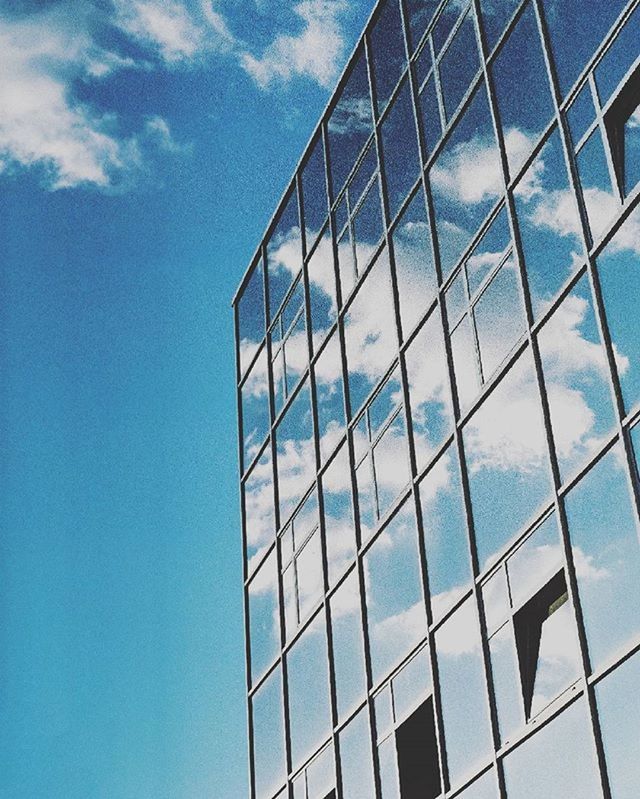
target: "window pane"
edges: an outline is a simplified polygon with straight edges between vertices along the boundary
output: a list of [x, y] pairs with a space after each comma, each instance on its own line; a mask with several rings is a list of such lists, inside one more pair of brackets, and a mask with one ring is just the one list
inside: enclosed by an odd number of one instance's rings
[[380, 770], [381, 792], [382, 799], [401, 799], [398, 779], [395, 740], [394, 736], [390, 736], [382, 743], [378, 746], [378, 754]]
[[432, 153], [440, 140], [442, 133], [439, 105], [435, 85], [435, 79], [431, 76], [419, 95], [419, 107], [422, 119], [423, 141], [428, 154]]
[[584, 699], [580, 699], [564, 711], [559, 716], [514, 750], [504, 759], [505, 779], [509, 799], [566, 799], [571, 796], [587, 799], [601, 799], [602, 795], [595, 760], [595, 752], [590, 730], [591, 726], [587, 715]]
[[469, 787], [459, 794], [457, 799], [498, 799], [499, 795], [495, 774], [492, 770], [487, 772]]
[[378, 180], [375, 180], [367, 192], [365, 197], [355, 214], [353, 221], [353, 236], [355, 249], [356, 267], [357, 274], [362, 274], [370, 261], [382, 237], [384, 230]]
[[286, 521], [312, 482], [315, 472], [315, 458], [310, 396], [308, 382], [305, 382], [287, 410], [276, 431], [277, 451], [277, 465], [280, 517], [281, 526]]
[[584, 248], [575, 199], [569, 185], [559, 134], [556, 129], [516, 187], [514, 193], [526, 271], [534, 314], [536, 317], [548, 307], [552, 299], [582, 260]]
[[362, 47], [355, 59], [352, 69], [344, 87], [337, 97], [336, 103], [328, 123], [328, 133], [331, 173], [334, 196], [338, 195], [361, 150], [372, 132], [372, 114], [366, 63]]
[[310, 763], [306, 770], [307, 782], [307, 795], [308, 799], [329, 799], [331, 789], [335, 787], [335, 763], [333, 745], [332, 743], [323, 750], [323, 752]]
[[430, 23], [439, 4], [439, 0], [405, 0], [410, 31], [410, 38], [414, 49], [416, 48]]
[[382, 6], [381, 12], [370, 34], [370, 51], [371, 65], [376, 91], [376, 99], [379, 112], [383, 111], [399, 79], [406, 60], [400, 13], [398, 0], [388, 0]]
[[273, 473], [270, 449], [268, 445], [264, 452], [253, 468], [244, 485], [244, 504], [246, 547], [246, 556], [248, 563], [248, 572], [250, 575], [265, 553], [268, 546], [274, 537], [276, 527], [274, 505]]
[[316, 530], [308, 542], [298, 549], [296, 557], [296, 566], [298, 586], [299, 617], [301, 624], [323, 595], [323, 580], [321, 547], [319, 530]]
[[274, 318], [294, 278], [300, 271], [302, 264], [302, 244], [297, 201], [295, 192], [291, 191], [279, 215], [273, 232], [267, 244], [267, 254], [270, 320]]
[[640, 180], [640, 105], [638, 105], [626, 122], [624, 128], [624, 184], [623, 188], [625, 195], [629, 194]]
[[451, 432], [453, 421], [447, 364], [443, 338], [442, 323], [439, 308], [436, 307], [406, 352], [406, 364], [409, 387], [416, 458], [418, 471], [425, 467]]
[[640, 776], [640, 655], [636, 653], [634, 657], [625, 662], [596, 686], [596, 695], [612, 799], [636, 799]]
[[389, 111], [382, 124], [381, 133], [390, 219], [394, 219], [400, 207], [420, 174], [420, 164], [417, 137], [409, 79], [405, 79]]
[[620, 204], [613, 192], [603, 144], [599, 129], [597, 127], [587, 140], [577, 155], [577, 164], [579, 176], [593, 240], [597, 241], [605, 231], [608, 225], [620, 209]]
[[618, 443], [609, 453], [605, 455], [569, 493], [566, 500], [566, 509], [574, 555], [579, 592], [592, 665], [594, 671], [616, 652], [624, 649], [640, 630], [640, 553], [635, 513], [628, 493], [623, 454]]
[[241, 388], [242, 403], [243, 461], [245, 469], [249, 466], [259, 450], [269, 431], [270, 423], [268, 375], [266, 349], [264, 346]]
[[507, 250], [511, 245], [511, 236], [506, 209], [503, 207], [493, 220], [472, 252], [466, 262], [466, 269], [469, 291], [472, 298], [490, 273], [504, 260]]
[[427, 647], [424, 647], [400, 670], [392, 680], [393, 690], [394, 714], [396, 722], [404, 720], [432, 691], [431, 672]]
[[277, 322], [271, 333], [275, 408], [276, 415], [280, 412], [287, 398], [291, 395], [308, 364], [308, 346], [306, 328], [306, 317], [304, 303], [304, 290], [301, 278], [279, 313]]
[[500, 36], [506, 27], [507, 23], [512, 16], [516, 8], [520, 4], [520, 0], [500, 0], [500, 2], [495, 2], [495, 0], [480, 0], [481, 13], [488, 49], [490, 52], [495, 46]]
[[315, 363], [314, 371], [316, 387], [318, 426], [321, 456], [323, 460], [327, 459], [344, 434], [345, 430], [345, 418], [341, 352], [338, 335], [334, 332]]
[[558, 524], [556, 514], [551, 514], [516, 550], [507, 561], [507, 570], [509, 577], [509, 583], [513, 605], [518, 606], [533, 595], [534, 591], [548, 582], [550, 578], [562, 568], [564, 561]]
[[512, 178], [523, 163], [553, 115], [553, 106], [543, 53], [533, 6], [530, 3], [507, 40], [503, 45], [493, 66], [493, 71], [498, 105], [501, 119], [510, 171]]
[[265, 333], [263, 268], [261, 259], [256, 264], [238, 303], [239, 345], [240, 355], [240, 369], [243, 374], [257, 351]]
[[501, 744], [504, 745], [510, 741], [515, 733], [524, 723], [517, 656], [511, 623], [509, 622], [502, 627], [489, 641], [491, 665], [498, 717]]
[[466, 4], [466, 0], [448, 0], [438, 17], [432, 33], [432, 36], [436, 55], [440, 53], [450, 34], [453, 29], [462, 9]]
[[435, 638], [441, 693], [442, 710], [449, 775], [452, 786], [460, 783], [465, 776], [480, 766], [489, 756], [492, 751], [492, 745], [479, 627], [475, 608], [470, 598], [436, 632]]
[[464, 444], [469, 473], [470, 489], [479, 560], [482, 568], [486, 567], [500, 550], [538, 511], [551, 492], [547, 455], [547, 445], [541, 417], [541, 407], [530, 354], [526, 351], [475, 413], [464, 428]]
[[588, 129], [595, 119], [595, 111], [591, 91], [590, 81], [586, 81], [575, 99], [570, 106], [566, 115], [574, 147], [576, 147]]
[[249, 584], [249, 605], [251, 656], [251, 667], [252, 683], [254, 683], [274, 661], [279, 652], [280, 642], [278, 589], [276, 558], [275, 548]]
[[443, 277], [447, 276], [455, 264], [495, 202], [502, 193], [502, 175], [484, 85], [482, 84], [433, 165], [430, 172], [434, 201], [436, 225]]
[[329, 584], [333, 584], [342, 573], [355, 556], [355, 529], [353, 515], [351, 492], [351, 478], [346, 444], [343, 446], [322, 476], [324, 507], [325, 537], [326, 542]]
[[451, 334], [451, 345], [458, 400], [462, 411], [466, 410], [475, 398], [481, 386], [481, 380], [475, 339], [470, 316], [466, 315]]
[[562, 95], [566, 95], [624, 6], [626, 0], [609, 0], [605, 4], [598, 0], [542, 0]]
[[257, 799], [270, 799], [285, 781], [286, 774], [284, 742], [282, 691], [281, 672], [279, 665], [261, 687], [252, 700], [255, 782]]
[[366, 706], [358, 714], [340, 734], [340, 757], [342, 769], [342, 793], [343, 799], [371, 799], [375, 794], [369, 718]]
[[382, 518], [390, 509], [402, 490], [408, 483], [410, 478], [406, 429], [404, 416], [402, 410], [385, 431], [373, 448], [373, 456], [378, 502], [378, 514]]
[[640, 207], [633, 212], [606, 247], [598, 259], [598, 268], [609, 330], [613, 343], [617, 369], [626, 408], [630, 410], [640, 398], [640, 329], [637, 323], [637, 310], [640, 305]]
[[469, 12], [458, 29], [452, 41], [446, 49], [439, 66], [439, 70], [446, 116], [451, 119], [480, 67], [473, 15]]
[[541, 332], [539, 341], [557, 456], [563, 481], [579, 468], [591, 457], [613, 429], [615, 422], [609, 384], [609, 369], [606, 354], [600, 340], [593, 307], [588, 279], [585, 275], [573, 291], [562, 303]]
[[291, 736], [291, 754], [294, 768], [314, 752], [329, 735], [331, 727], [327, 643], [324, 615], [320, 613], [293, 646], [287, 657], [288, 673], [289, 712]]
[[374, 684], [379, 681], [426, 633], [426, 616], [422, 596], [416, 524], [409, 501], [391, 521], [364, 556], [369, 637]]
[[[359, 407], [390, 365], [397, 352], [397, 339], [395, 327], [395, 316], [392, 302], [388, 260], [386, 252], [383, 252], [361, 286], [344, 320], [347, 360], [349, 372], [349, 384], [352, 413], [356, 413]], [[376, 314], [371, 313], [372, 308], [376, 308]]]
[[326, 187], [325, 164], [322, 136], [318, 133], [311, 147], [311, 152], [301, 174], [307, 252], [310, 250], [328, 215], [328, 203]]
[[311, 314], [312, 337], [314, 352], [318, 349], [328, 330], [335, 320], [337, 315], [336, 286], [335, 278], [333, 249], [330, 230], [326, 228], [308, 263], [308, 274]]
[[425, 199], [423, 190], [420, 186], [413, 198], [402, 214], [393, 232], [393, 249], [403, 333], [405, 339], [435, 297], [437, 281], [433, 257], [430, 227], [426, 215]]
[[333, 642], [333, 653], [335, 673], [337, 705], [339, 719], [344, 719], [364, 697], [366, 689], [366, 679], [362, 630], [363, 629], [360, 599], [359, 584], [355, 570], [345, 581], [331, 598], [330, 607]]
[[595, 69], [595, 78], [601, 103], [605, 105], [612, 95], [638, 56], [638, 41], [640, 41], [640, 8], [636, 8], [630, 16], [624, 26]]

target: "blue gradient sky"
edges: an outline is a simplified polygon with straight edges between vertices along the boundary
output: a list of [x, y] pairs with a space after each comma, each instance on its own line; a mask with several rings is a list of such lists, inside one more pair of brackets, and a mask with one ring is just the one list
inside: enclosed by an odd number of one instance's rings
[[247, 795], [240, 537], [238, 512], [231, 298], [371, 7], [365, 0], [308, 0], [297, 7], [264, 0], [181, 2], [153, 0], [27, 2], [0, 3], [0, 291], [0, 720], [0, 799], [232, 799]]

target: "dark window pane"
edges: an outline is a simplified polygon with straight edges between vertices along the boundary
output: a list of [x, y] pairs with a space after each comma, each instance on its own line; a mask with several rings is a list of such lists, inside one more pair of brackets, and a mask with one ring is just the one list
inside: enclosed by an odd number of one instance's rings
[[252, 700], [255, 782], [257, 799], [270, 799], [286, 779], [281, 672], [279, 665], [261, 687]]
[[488, 49], [490, 52], [495, 46], [516, 8], [520, 4], [520, 0], [484, 0], [480, 0], [481, 13]]
[[572, 103], [567, 112], [567, 119], [574, 147], [576, 147], [588, 129], [595, 119], [595, 111], [592, 96], [590, 82], [586, 81], [575, 99]]
[[399, 5], [399, 0], [386, 0], [370, 34], [370, 45], [371, 63], [375, 86], [377, 104], [379, 112], [383, 111], [399, 79], [406, 62], [403, 33]]
[[470, 11], [462, 22], [445, 52], [439, 65], [439, 71], [446, 115], [449, 120], [457, 109], [473, 78], [478, 71], [480, 66], [473, 15]]
[[262, 261], [260, 259], [255, 266], [239, 301], [238, 306], [240, 369], [243, 374], [260, 346], [265, 333], [264, 295], [263, 272]]
[[419, 99], [419, 104], [422, 120], [422, 127], [424, 144], [428, 154], [432, 152], [440, 140], [442, 133], [439, 105], [435, 85], [435, 78], [431, 77], [422, 90]]
[[397, 753], [401, 799], [434, 799], [441, 794], [440, 775], [433, 703], [433, 699], [429, 699], [420, 705], [396, 730], [395, 740]]
[[420, 164], [417, 137], [409, 81], [405, 80], [388, 114], [383, 121], [381, 130], [389, 212], [391, 219], [395, 217], [401, 204], [404, 200], [420, 174]]
[[310, 155], [302, 171], [301, 177], [303, 198], [306, 241], [307, 252], [310, 250], [328, 215], [328, 203], [326, 187], [325, 162], [322, 136], [318, 135], [312, 145]]
[[466, 5], [465, 0], [448, 0], [438, 18], [433, 30], [433, 41], [436, 54], [439, 54], [447, 40], [460, 14], [462, 7]]
[[618, 443], [609, 453], [605, 455], [569, 493], [566, 499], [566, 509], [575, 562], [579, 590], [592, 666], [595, 670], [615, 653], [626, 647], [637, 635], [640, 628], [640, 554], [636, 515], [628, 492], [623, 453]]
[[378, 180], [376, 179], [367, 192], [354, 217], [353, 224], [353, 235], [355, 244], [356, 268], [358, 274], [362, 274], [370, 261], [382, 237], [384, 228], [383, 223]]
[[364, 697], [366, 689], [366, 680], [359, 585], [356, 572], [353, 572], [342, 584], [330, 600], [331, 617], [338, 717], [342, 720], [353, 710]]
[[528, 155], [553, 114], [553, 106], [543, 53], [533, 6], [529, 5], [500, 51], [493, 65], [493, 71], [498, 105], [502, 124], [510, 171], [513, 177]]
[[407, 10], [410, 32], [410, 37], [413, 49], [417, 47], [423, 35], [430, 23], [439, 4], [439, 0], [406, 0], [405, 5]]
[[623, 188], [625, 195], [630, 193], [635, 187], [640, 180], [640, 105], [638, 105], [625, 123], [624, 130], [624, 179]]
[[270, 319], [274, 318], [294, 278], [300, 270], [302, 263], [302, 245], [297, 201], [295, 191], [292, 190], [286, 200], [267, 245], [267, 257]]

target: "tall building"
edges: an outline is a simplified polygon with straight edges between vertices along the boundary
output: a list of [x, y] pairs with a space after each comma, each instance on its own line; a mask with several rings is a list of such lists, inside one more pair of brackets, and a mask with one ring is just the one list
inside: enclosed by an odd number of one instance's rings
[[433, 799], [444, 796], [465, 799], [637, 799], [640, 794], [640, 483], [640, 137], [640, 3], [636, 0], [388, 0], [378, 4], [234, 300], [236, 326], [251, 784], [253, 799]]

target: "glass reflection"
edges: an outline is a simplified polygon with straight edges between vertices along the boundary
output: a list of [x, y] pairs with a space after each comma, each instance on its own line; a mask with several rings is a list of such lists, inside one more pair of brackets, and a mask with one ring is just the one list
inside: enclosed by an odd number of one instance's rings
[[523, 725], [524, 721], [517, 656], [512, 626], [510, 622], [500, 628], [489, 640], [490, 656], [499, 726], [500, 740], [502, 745], [508, 743], [516, 731]]
[[640, 8], [636, 7], [625, 23], [623, 27], [612, 44], [597, 65], [594, 72], [600, 102], [604, 106], [613, 94], [633, 64], [638, 54], [637, 43], [640, 39]]
[[241, 388], [242, 408], [243, 456], [243, 464], [245, 469], [249, 466], [261, 447], [269, 431], [270, 426], [269, 393], [266, 348], [263, 347], [246, 378]]
[[308, 348], [306, 328], [306, 316], [304, 302], [304, 289], [301, 277], [278, 315], [270, 334], [272, 345], [272, 361], [275, 409], [276, 416], [292, 392], [308, 364]]
[[244, 507], [247, 565], [249, 574], [251, 574], [264, 555], [268, 546], [274, 538], [276, 526], [274, 504], [273, 472], [270, 447], [268, 445], [244, 482]]
[[557, 457], [563, 481], [587, 461], [604, 443], [615, 424], [609, 384], [609, 367], [605, 351], [600, 339], [594, 312], [588, 279], [585, 275], [561, 304], [541, 332], [539, 341]]
[[315, 472], [315, 452], [309, 386], [305, 380], [280, 422], [276, 431], [277, 453], [277, 469], [280, 517], [280, 523], [284, 524], [312, 482]]
[[392, 680], [394, 715], [396, 723], [402, 722], [432, 691], [431, 672], [427, 647], [425, 646], [405, 664]]
[[375, 794], [375, 787], [373, 775], [373, 763], [368, 710], [366, 706], [355, 716], [341, 733], [339, 737], [342, 784], [342, 793], [343, 799], [371, 799]]
[[363, 628], [357, 572], [353, 571], [341, 585], [330, 600], [330, 608], [333, 642], [333, 658], [335, 673], [338, 718], [341, 720], [348, 716], [364, 697], [366, 689], [366, 678], [362, 632]]
[[307, 252], [309, 252], [328, 215], [328, 206], [324, 152], [322, 137], [320, 132], [310, 147], [310, 153], [301, 173], [301, 178], [304, 212], [306, 243]]
[[[636, 515], [627, 490], [623, 452], [617, 443], [586, 475], [568, 494], [565, 502], [580, 597], [592, 666], [595, 670], [605, 663], [609, 657], [626, 646], [636, 637], [640, 628], [640, 554]], [[612, 611], [616, 620], [612, 624]]]
[[378, 756], [380, 772], [381, 792], [382, 799], [401, 799], [398, 779], [395, 740], [392, 735], [378, 746]]
[[458, 799], [498, 799], [499, 793], [495, 775], [492, 770], [487, 772], [470, 786], [458, 795]]
[[354, 214], [352, 232], [355, 251], [355, 262], [357, 275], [361, 275], [372, 258], [382, 238], [384, 230], [378, 180], [375, 179]]
[[264, 277], [262, 265], [263, 261], [259, 260], [253, 267], [251, 275], [243, 291], [238, 303], [238, 313], [240, 368], [241, 373], [245, 372], [251, 361], [257, 351], [265, 333], [264, 286]]
[[574, 147], [577, 147], [585, 133], [594, 121], [596, 113], [594, 107], [590, 84], [587, 79], [582, 87], [577, 96], [567, 111], [567, 119]]
[[528, 349], [519, 359], [467, 423], [463, 433], [479, 559], [482, 570], [493, 560], [499, 551], [540, 508], [551, 492], [546, 439], [543, 427], [539, 395], [530, 354]]
[[422, 470], [433, 457], [452, 430], [453, 419], [449, 383], [448, 371], [444, 346], [442, 322], [439, 307], [436, 307], [406, 351], [406, 365], [410, 396], [414, 440], [418, 470]]
[[302, 242], [296, 194], [293, 188], [284, 202], [282, 209], [279, 213], [274, 229], [267, 244], [267, 269], [269, 289], [269, 312], [270, 320], [274, 318], [295, 277], [300, 271], [302, 264]]
[[506, 27], [516, 8], [520, 4], [520, 0], [480, 0], [481, 15], [487, 44], [487, 48], [489, 52], [494, 48]]
[[[440, 140], [442, 133], [442, 125], [440, 115], [440, 108], [435, 83], [435, 77], [432, 75], [422, 89], [419, 98], [419, 108], [422, 120], [422, 125], [423, 143], [428, 154], [432, 153]], [[428, 52], [428, 47], [425, 47], [425, 51]]]
[[252, 684], [256, 681], [275, 660], [279, 652], [280, 644], [279, 611], [276, 553], [274, 549], [254, 577], [249, 585], [249, 605], [251, 660], [251, 670]]
[[563, 284], [582, 261], [584, 248], [575, 199], [569, 185], [559, 133], [555, 130], [515, 188], [514, 193], [523, 254], [533, 309], [536, 318], [546, 309]]
[[398, 0], [389, 0], [383, 4], [379, 16], [370, 33], [370, 61], [376, 92], [377, 107], [379, 112], [383, 111], [399, 79], [406, 62], [402, 24]]
[[318, 421], [318, 430], [321, 456], [323, 460], [328, 458], [344, 435], [345, 429], [344, 390], [343, 384], [341, 352], [338, 335], [334, 332], [316, 361], [314, 367], [316, 390], [316, 405]]
[[412, 49], [416, 49], [423, 35], [430, 23], [439, 4], [439, 0], [405, 0], [405, 4], [409, 24], [410, 40], [412, 45]]
[[382, 147], [386, 179], [387, 196], [390, 219], [395, 218], [401, 205], [420, 174], [420, 164], [417, 135], [413, 111], [410, 81], [405, 79], [393, 102], [392, 106], [382, 123], [381, 130]]
[[368, 613], [368, 626], [372, 671], [374, 683], [378, 682], [426, 633], [426, 616], [422, 594], [415, 519], [410, 504], [406, 503], [386, 527], [367, 552], [364, 559], [366, 594]]
[[620, 204], [612, 189], [611, 180], [600, 130], [596, 128], [582, 147], [576, 157], [578, 172], [592, 236], [594, 242], [600, 238], [613, 218], [620, 209]]
[[480, 67], [473, 14], [470, 10], [465, 17], [456, 32], [451, 42], [444, 53], [439, 65], [439, 71], [446, 117], [450, 120], [453, 116]]
[[351, 492], [351, 476], [346, 445], [343, 445], [322, 476], [322, 485], [324, 505], [324, 517], [329, 585], [333, 584], [355, 557], [356, 544]]
[[279, 665], [256, 693], [251, 702], [253, 726], [253, 757], [255, 773], [255, 786], [257, 799], [270, 799], [286, 780], [281, 671]]
[[465, 776], [480, 767], [493, 751], [486, 694], [485, 675], [482, 660], [479, 624], [473, 602], [470, 598], [436, 631], [435, 640], [440, 682], [442, 711], [449, 776], [452, 787], [461, 782]]
[[322, 233], [317, 245], [309, 260], [307, 268], [309, 288], [313, 348], [316, 352], [328, 331], [335, 321], [337, 313], [336, 284], [334, 266], [334, 255], [330, 231], [328, 226]]
[[287, 656], [287, 670], [292, 763], [295, 768], [316, 750], [329, 735], [331, 727], [327, 642], [324, 614], [320, 613], [295, 643]]
[[509, 558], [506, 565], [509, 578], [510, 591], [513, 603], [516, 607], [520, 605], [533, 594], [534, 590], [545, 584], [556, 573], [562, 568], [564, 561], [559, 529], [556, 514], [551, 514], [515, 551]]

